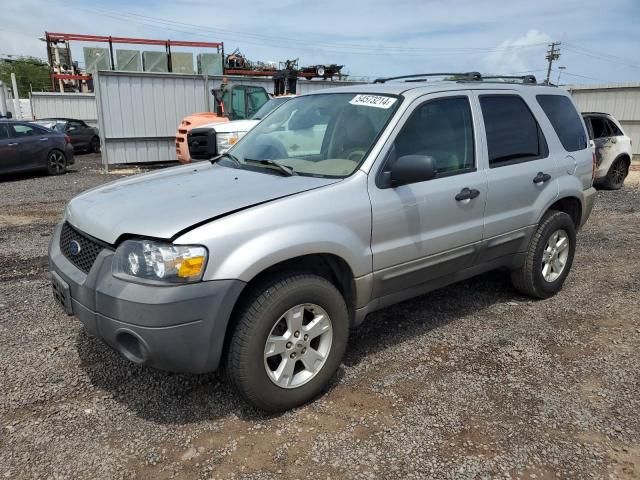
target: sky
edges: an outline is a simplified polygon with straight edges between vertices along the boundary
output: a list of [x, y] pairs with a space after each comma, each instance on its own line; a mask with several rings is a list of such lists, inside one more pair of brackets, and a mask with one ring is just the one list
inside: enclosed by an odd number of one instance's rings
[[[300, 65], [343, 63], [345, 72], [356, 78], [445, 71], [450, 72], [480, 71], [485, 74], [533, 74], [542, 80], [546, 75], [546, 52], [551, 41], [560, 41], [560, 59], [554, 63], [551, 81], [566, 84], [588, 84], [640, 82], [640, 0], [541, 0], [533, 1], [511, 0], [282, 0], [275, 2], [260, 0], [235, 0], [231, 2], [204, 0], [110, 0], [66, 0], [59, 2], [36, 0], [0, 0], [0, 55], [28, 55], [46, 58], [45, 44], [39, 40], [45, 31], [180, 40], [224, 42], [226, 54], [237, 48], [251, 60], [280, 62], [290, 58], [300, 58]], [[83, 64], [82, 47], [96, 44], [73, 42], [73, 58]], [[177, 47], [176, 51], [201, 51]]]

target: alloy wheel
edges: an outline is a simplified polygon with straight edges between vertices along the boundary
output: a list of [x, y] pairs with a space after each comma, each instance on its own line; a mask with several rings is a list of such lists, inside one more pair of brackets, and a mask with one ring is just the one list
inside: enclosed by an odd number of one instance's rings
[[55, 174], [59, 174], [65, 171], [66, 163], [65, 156], [61, 153], [56, 151], [50, 153], [48, 162], [49, 162], [50, 171], [54, 172]]
[[568, 259], [570, 242], [567, 232], [563, 229], [559, 229], [552, 233], [545, 246], [542, 259], [542, 274], [545, 281], [551, 283], [557, 280], [564, 270]]
[[266, 340], [264, 351], [264, 366], [271, 381], [279, 387], [288, 389], [300, 387], [314, 378], [324, 366], [331, 350], [333, 335], [333, 327], [330, 317], [323, 308], [315, 304], [306, 303], [297, 305], [289, 309], [277, 319]]

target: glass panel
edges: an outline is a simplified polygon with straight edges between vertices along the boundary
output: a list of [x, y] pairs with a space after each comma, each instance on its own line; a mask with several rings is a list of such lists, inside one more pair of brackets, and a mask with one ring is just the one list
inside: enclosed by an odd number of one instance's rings
[[591, 117], [591, 121], [593, 132], [594, 138], [600, 138], [609, 137], [610, 133], [607, 127], [607, 124], [604, 118], [598, 117]]
[[333, 94], [319, 94], [293, 98], [269, 115], [229, 151], [243, 163], [255, 168], [275, 170], [260, 161], [275, 160], [294, 169], [298, 174], [337, 177], [348, 176], [356, 170], [395, 111], [399, 102], [398, 97], [382, 95], [360, 95], [352, 93], [337, 93]]
[[416, 109], [402, 128], [395, 141], [395, 149], [396, 157], [416, 154], [434, 157], [438, 174], [447, 174], [467, 171], [474, 167], [474, 142], [472, 117], [468, 99], [458, 97], [438, 100], [427, 102]]
[[494, 167], [539, 158], [544, 150], [541, 146], [541, 134], [536, 120], [524, 101], [521, 97], [513, 95], [482, 95], [480, 100], [486, 131], [490, 167]]
[[587, 142], [582, 121], [571, 100], [567, 97], [560, 95], [537, 95], [537, 100], [550, 121], [565, 150], [571, 152], [581, 150], [587, 147]]

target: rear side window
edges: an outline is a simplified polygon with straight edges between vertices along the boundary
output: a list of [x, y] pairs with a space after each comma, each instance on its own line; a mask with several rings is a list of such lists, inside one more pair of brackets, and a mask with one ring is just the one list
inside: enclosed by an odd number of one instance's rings
[[516, 95], [480, 95], [480, 102], [485, 125], [490, 168], [498, 167], [546, 157], [548, 153], [548, 148], [541, 130], [535, 118], [522, 98]]
[[571, 152], [581, 150], [587, 148], [587, 140], [582, 121], [572, 102], [568, 97], [560, 95], [538, 95], [535, 97], [548, 118], [560, 140], [565, 150]]
[[594, 139], [602, 138], [610, 136], [610, 133], [605, 119], [601, 117], [591, 117], [590, 119], [592, 127], [593, 135]]
[[616, 124], [616, 123], [608, 119], [606, 121], [608, 125], [609, 131], [610, 131], [612, 136], [622, 136], [623, 134], [619, 127]]

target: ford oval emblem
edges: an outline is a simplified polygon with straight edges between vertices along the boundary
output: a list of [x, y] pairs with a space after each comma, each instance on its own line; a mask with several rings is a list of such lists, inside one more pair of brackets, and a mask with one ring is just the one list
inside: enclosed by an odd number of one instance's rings
[[81, 246], [78, 241], [74, 240], [71, 240], [69, 247], [70, 253], [71, 255], [76, 256], [80, 253], [81, 249]]

